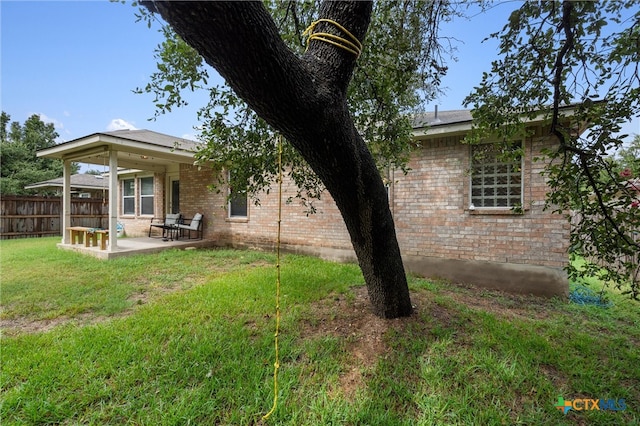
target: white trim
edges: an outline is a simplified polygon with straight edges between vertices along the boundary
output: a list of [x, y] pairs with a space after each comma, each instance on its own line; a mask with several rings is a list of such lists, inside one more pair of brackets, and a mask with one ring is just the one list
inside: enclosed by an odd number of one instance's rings
[[109, 167], [110, 171], [109, 180], [109, 223], [108, 230], [109, 228], [108, 251], [112, 252], [117, 250], [117, 233], [118, 211], [118, 178], [117, 174], [118, 166], [118, 152], [114, 150], [109, 152]]
[[70, 234], [67, 230], [71, 225], [71, 186], [70, 182], [71, 172], [71, 161], [64, 160], [63, 163], [63, 203], [62, 226], [62, 244], [70, 244], [71, 242]]
[[[138, 198], [139, 206], [139, 216], [155, 216], [155, 188], [156, 180], [154, 176], [141, 176], [137, 178], [137, 182], [139, 186]], [[141, 210], [143, 210], [143, 198], [153, 198], [152, 207], [152, 213], [145, 213]], [[151, 194], [143, 194], [142, 189], [143, 191], [143, 186], [142, 179], [151, 179], [152, 185], [152, 189]]]

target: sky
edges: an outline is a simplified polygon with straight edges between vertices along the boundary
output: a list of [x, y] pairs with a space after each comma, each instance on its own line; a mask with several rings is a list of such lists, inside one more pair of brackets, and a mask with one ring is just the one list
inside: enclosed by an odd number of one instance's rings
[[[42, 120], [54, 124], [61, 142], [73, 140], [93, 133], [127, 128], [146, 129], [195, 140], [198, 108], [206, 103], [206, 93], [198, 93], [189, 97], [189, 105], [149, 122], [154, 115], [153, 95], [135, 94], [132, 90], [146, 85], [155, 69], [154, 49], [162, 40], [159, 24], [149, 29], [145, 22], [136, 22], [136, 9], [129, 4], [111, 3], [106, 0], [58, 1], [0, 0], [0, 62], [0, 106], [15, 121], [23, 122], [33, 114], [39, 114]], [[488, 71], [496, 51], [496, 42], [480, 43], [487, 35], [502, 29], [511, 10], [518, 6], [519, 1], [506, 1], [498, 4], [485, 14], [476, 16], [470, 20], [458, 20], [442, 27], [442, 35], [455, 38], [457, 62], [449, 62], [449, 72], [442, 84], [447, 88], [446, 96], [432, 104], [442, 110], [463, 109], [462, 100], [480, 82], [483, 71]], [[636, 119], [625, 127], [625, 133], [640, 134], [640, 120]]]

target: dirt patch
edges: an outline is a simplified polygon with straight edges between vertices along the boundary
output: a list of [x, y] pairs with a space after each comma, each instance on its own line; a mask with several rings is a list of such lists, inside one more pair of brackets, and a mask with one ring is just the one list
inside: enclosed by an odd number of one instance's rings
[[92, 313], [85, 313], [73, 316], [73, 318], [65, 316], [58, 317], [51, 319], [36, 320], [25, 317], [21, 317], [9, 319], [0, 319], [0, 330], [7, 336], [14, 336], [33, 333], [46, 332], [51, 330], [59, 326], [75, 323], [79, 326], [85, 326], [100, 323], [116, 317], [128, 315], [129, 312], [124, 312], [114, 316], [97, 316]]
[[[354, 287], [349, 293], [338, 295], [333, 295], [313, 305], [308, 319], [302, 322], [301, 339], [310, 339], [326, 336], [333, 336], [341, 338], [346, 344], [347, 357], [351, 360], [346, 363], [345, 372], [341, 375], [338, 389], [333, 390], [335, 394], [349, 399], [362, 384], [363, 380], [363, 373], [368, 368], [373, 367], [384, 354], [390, 350], [385, 340], [385, 334], [391, 329], [403, 329], [408, 323], [418, 321], [421, 311], [425, 310], [424, 306], [429, 305], [429, 310], [433, 305], [427, 301], [427, 295], [423, 292], [412, 294], [411, 298], [413, 303], [414, 313], [411, 317], [388, 320], [375, 316], [372, 311], [366, 287]], [[440, 313], [442, 318], [449, 317], [445, 310], [441, 308]]]
[[65, 317], [58, 317], [53, 319], [35, 320], [24, 317], [17, 317], [19, 318], [5, 319], [0, 319], [0, 328], [4, 334], [11, 336], [30, 333], [45, 332], [50, 330], [69, 321], [69, 319]]
[[[444, 332], [449, 336], [455, 338], [457, 347], [465, 344], [465, 318], [457, 308], [461, 305], [511, 319], [546, 319], [556, 311], [550, 301], [532, 296], [513, 295], [497, 291], [490, 291], [469, 286], [438, 290], [438, 296], [445, 296], [444, 303], [435, 301], [432, 293], [420, 290], [411, 292], [414, 313], [411, 317], [389, 320], [381, 319], [372, 313], [366, 287], [354, 287], [345, 294], [333, 295], [312, 305], [307, 319], [301, 322], [301, 339], [311, 339], [326, 336], [334, 336], [340, 338], [345, 344], [346, 358], [345, 369], [339, 380], [338, 388], [334, 390], [334, 396], [350, 398], [354, 396], [356, 390], [362, 387], [367, 370], [374, 367], [381, 358], [389, 355], [393, 349], [388, 346], [387, 331], [393, 330], [403, 333], [411, 327], [416, 335], [432, 337]], [[550, 367], [542, 372], [555, 384], [561, 386], [568, 380]]]
[[79, 326], [86, 326], [101, 323], [111, 319], [125, 317], [132, 314], [139, 306], [144, 305], [162, 296], [181, 290], [184, 287], [176, 286], [165, 287], [159, 286], [144, 290], [132, 293], [127, 299], [129, 307], [122, 311], [111, 315], [101, 315], [91, 311], [76, 314], [72, 316], [64, 315], [58, 317], [47, 319], [36, 319], [29, 317], [4, 318], [0, 320], [0, 330], [7, 336], [15, 336], [23, 334], [27, 334], [43, 332], [47, 332], [57, 327], [72, 324]]
[[540, 364], [539, 370], [553, 385], [555, 389], [566, 389], [568, 381], [568, 377], [560, 372], [555, 366], [546, 364]]
[[456, 285], [456, 289], [443, 289], [439, 290], [440, 294], [448, 296], [460, 303], [472, 308], [495, 314], [504, 318], [515, 319], [547, 319], [556, 311], [553, 306], [550, 300], [535, 296], [518, 295], [505, 293], [497, 290], [488, 290], [471, 286]]

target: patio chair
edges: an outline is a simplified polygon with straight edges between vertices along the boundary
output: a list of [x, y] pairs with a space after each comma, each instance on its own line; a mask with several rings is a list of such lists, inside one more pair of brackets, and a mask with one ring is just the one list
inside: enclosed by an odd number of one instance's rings
[[203, 215], [197, 212], [192, 219], [184, 219], [183, 223], [177, 224], [178, 235], [176, 235], [176, 239], [179, 239], [179, 236], [184, 236], [185, 231], [188, 232], [188, 239], [192, 239], [192, 232], [196, 233], [194, 239], [203, 239]]
[[177, 229], [177, 225], [181, 222], [181, 214], [179, 213], [177, 214], [167, 214], [162, 220], [161, 222], [159, 218], [153, 218], [152, 217], [148, 236], [151, 237], [152, 232], [153, 228], [158, 228], [162, 229], [162, 239], [172, 239]]

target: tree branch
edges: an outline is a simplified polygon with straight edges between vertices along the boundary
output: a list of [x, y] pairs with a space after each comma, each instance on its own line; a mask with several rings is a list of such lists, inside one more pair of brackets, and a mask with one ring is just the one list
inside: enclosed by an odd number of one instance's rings
[[[152, 5], [166, 22], [170, 24], [183, 40], [197, 50], [209, 64], [215, 68], [240, 97], [249, 100], [249, 105], [262, 116], [269, 117], [270, 121], [279, 119], [285, 115], [290, 115], [290, 110], [303, 107], [295, 94], [295, 87], [307, 87], [311, 92], [313, 85], [313, 81], [305, 70], [302, 62], [288, 48], [280, 38], [275, 24], [261, 2], [227, 2], [221, 1], [207, 2], [153, 1]], [[266, 107], [265, 99], [272, 99], [271, 108]]]
[[[328, 102], [335, 102], [336, 95], [346, 96], [346, 89], [355, 65], [355, 57], [333, 46], [319, 42], [312, 43], [307, 53], [300, 59], [283, 42], [272, 18], [261, 2], [215, 1], [211, 2], [154, 1], [141, 3], [151, 10], [157, 11], [187, 43], [196, 49], [220, 74], [241, 98], [245, 99], [252, 109], [278, 130], [283, 131], [282, 124], [295, 127], [296, 113], [310, 109], [323, 110]], [[371, 8], [371, 2], [324, 2], [319, 16], [338, 21], [357, 37], [362, 39], [369, 23]], [[336, 30], [319, 26], [321, 31], [332, 32]], [[306, 98], [299, 97], [300, 90], [308, 94]]]
[[553, 82], [554, 93], [553, 98], [553, 110], [551, 128], [551, 132], [558, 138], [562, 150], [572, 152], [578, 156], [579, 163], [596, 198], [600, 210], [606, 222], [609, 223], [614, 231], [626, 244], [638, 246], [638, 244], [631, 240], [620, 228], [610, 213], [603, 199], [602, 194], [588, 163], [589, 153], [577, 147], [567, 143], [565, 135], [559, 128], [559, 124], [560, 114], [559, 115], [561, 93], [562, 75], [565, 69], [565, 58], [574, 46], [572, 14], [574, 7], [571, 1], [565, 0], [562, 7], [562, 22], [560, 29], [564, 31], [566, 39], [555, 60], [555, 72]]

